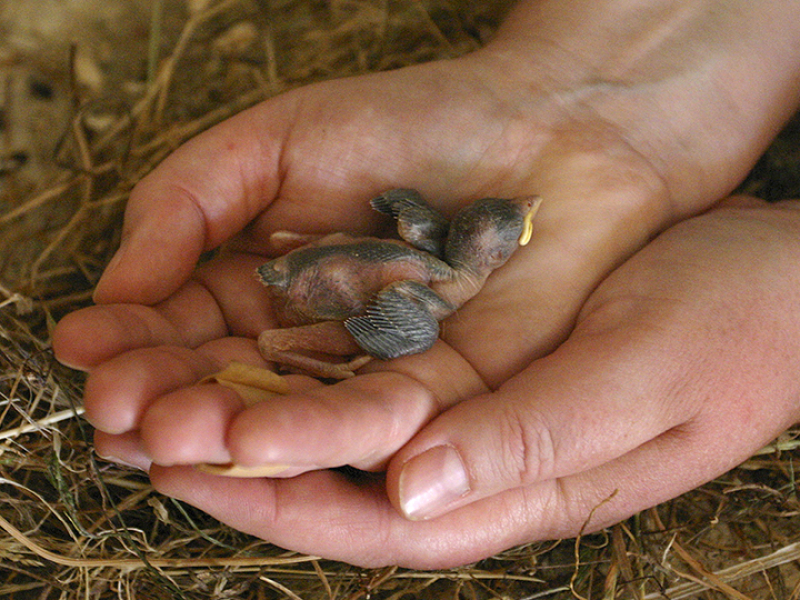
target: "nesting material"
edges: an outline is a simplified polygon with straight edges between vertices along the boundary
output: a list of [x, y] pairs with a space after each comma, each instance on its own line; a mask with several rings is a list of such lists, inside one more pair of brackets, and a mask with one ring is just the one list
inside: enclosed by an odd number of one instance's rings
[[224, 369], [203, 379], [200, 383], [217, 383], [234, 390], [242, 397], [246, 406], [251, 406], [257, 403], [276, 396], [288, 394], [290, 390], [288, 383], [285, 378], [267, 369], [246, 364], [234, 360]]
[[[289, 394], [289, 385], [284, 378], [270, 370], [234, 361], [221, 371], [205, 378], [201, 383], [216, 383], [233, 390], [239, 394], [247, 407], [280, 395]], [[205, 464], [196, 465], [197, 470], [216, 475], [229, 477], [248, 478], [256, 478], [273, 476], [285, 471], [287, 467], [283, 465], [266, 465], [254, 467], [244, 467], [233, 463], [221, 464]]]

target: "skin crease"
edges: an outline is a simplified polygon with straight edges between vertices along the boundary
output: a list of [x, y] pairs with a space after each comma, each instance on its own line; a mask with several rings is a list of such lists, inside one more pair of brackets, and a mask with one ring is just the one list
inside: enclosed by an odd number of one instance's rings
[[[595, 512], [589, 529], [598, 529], [701, 484], [733, 467], [800, 418], [800, 319], [796, 310], [800, 280], [800, 201], [768, 205], [751, 198], [726, 199], [800, 101], [800, 4], [794, 1], [531, 1], [522, 1], [490, 46], [467, 57], [301, 88], [250, 109], [188, 142], [135, 187], [127, 208], [122, 247], [96, 288], [96, 305], [63, 318], [52, 341], [59, 360], [86, 371], [85, 412], [96, 428], [97, 453], [148, 470], [156, 489], [197, 506], [228, 524], [291, 549], [358, 564], [437, 568], [465, 564], [526, 541], [576, 535], [592, 509], [617, 492]], [[400, 185], [418, 189], [448, 215], [473, 198], [538, 193], [544, 198], [531, 243], [491, 276], [481, 293], [445, 322], [442, 339], [426, 354], [370, 365], [355, 378], [328, 387], [293, 375], [293, 394], [246, 409], [231, 390], [195, 382], [234, 359], [262, 365], [254, 338], [274, 323], [265, 291], [252, 274], [271, 252], [265, 241], [272, 230], [378, 232], [384, 221], [368, 208], [368, 198]], [[230, 461], [288, 466], [274, 479], [232, 480], [199, 473], [187, 464]], [[428, 482], [450, 481], [455, 491], [443, 506], [426, 506], [413, 492]], [[327, 468], [346, 464], [377, 473], [360, 482]], [[218, 259], [195, 270], [198, 254], [225, 242], [229, 249]]]

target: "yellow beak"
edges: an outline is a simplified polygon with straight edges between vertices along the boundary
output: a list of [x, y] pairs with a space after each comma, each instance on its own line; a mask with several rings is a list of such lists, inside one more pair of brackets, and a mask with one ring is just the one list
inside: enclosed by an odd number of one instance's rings
[[526, 246], [532, 237], [533, 230], [533, 226], [532, 222], [542, 202], [542, 198], [537, 196], [533, 196], [528, 199], [530, 203], [530, 207], [523, 220], [523, 229], [519, 239], [519, 246]]

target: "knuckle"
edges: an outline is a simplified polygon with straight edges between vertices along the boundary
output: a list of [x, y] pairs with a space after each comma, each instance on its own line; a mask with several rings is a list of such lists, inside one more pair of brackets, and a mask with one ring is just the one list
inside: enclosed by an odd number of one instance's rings
[[518, 486], [522, 486], [553, 477], [556, 458], [556, 449], [552, 432], [544, 420], [535, 412], [528, 407], [521, 407], [517, 404], [513, 403], [502, 411], [501, 440], [503, 447], [500, 455], [505, 462], [500, 466], [504, 478]]

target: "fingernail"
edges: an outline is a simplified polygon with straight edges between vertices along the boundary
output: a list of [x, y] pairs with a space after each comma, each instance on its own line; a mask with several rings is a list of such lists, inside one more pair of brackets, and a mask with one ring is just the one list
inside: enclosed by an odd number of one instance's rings
[[124, 252], [124, 246], [120, 246], [120, 247], [113, 256], [106, 266], [93, 294], [93, 300], [96, 301], [101, 298], [104, 292], [103, 289], [110, 273], [114, 271], [122, 260], [122, 256]]
[[96, 452], [97, 456], [102, 460], [115, 463], [122, 466], [137, 469], [144, 472], [148, 472], [151, 464], [150, 460], [143, 456], [135, 455], [124, 459], [110, 454], [102, 454]]
[[401, 510], [409, 520], [423, 520], [432, 518], [445, 512], [449, 505], [470, 491], [469, 479], [459, 453], [451, 446], [445, 445], [434, 447], [411, 459], [404, 466], [399, 479], [399, 490]]

